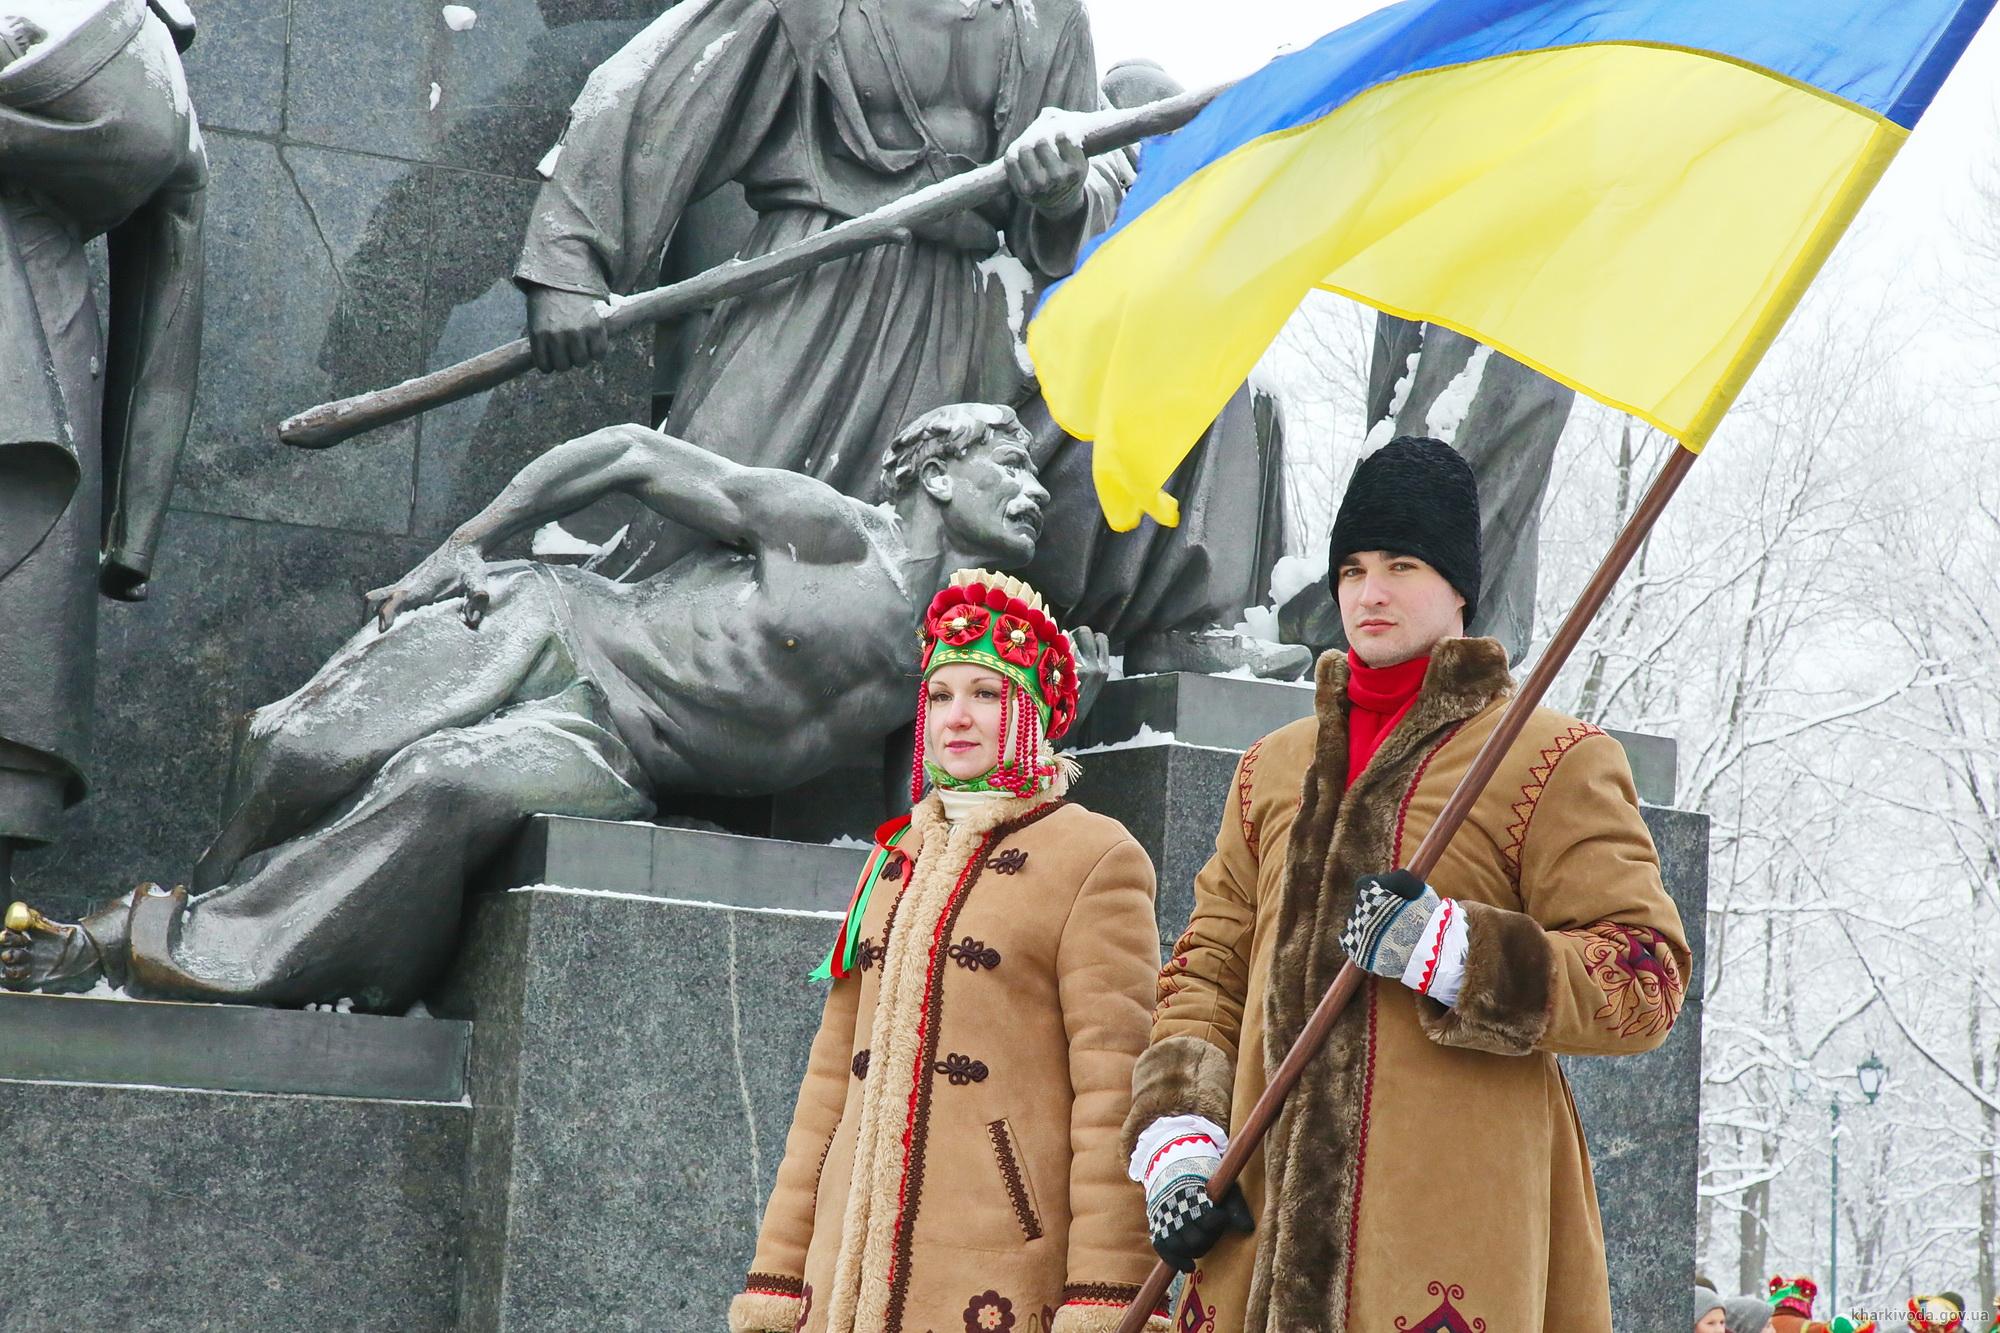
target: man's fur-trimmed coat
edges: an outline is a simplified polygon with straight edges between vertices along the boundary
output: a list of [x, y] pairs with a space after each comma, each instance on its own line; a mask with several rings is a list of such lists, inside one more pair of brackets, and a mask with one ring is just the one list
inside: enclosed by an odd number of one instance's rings
[[[1606, 1055], [1647, 1051], [1664, 1040], [1680, 1008], [1690, 960], [1678, 912], [1664, 889], [1621, 746], [1595, 728], [1544, 708], [1535, 712], [1429, 879], [1466, 911], [1469, 948], [1462, 994], [1450, 1010], [1391, 981], [1368, 978], [1240, 1178], [1259, 1221], [1254, 1235], [1227, 1237], [1200, 1265], [1173, 1326], [1189, 1333], [1373, 1333], [1393, 1329], [1488, 1329], [1494, 1333], [1601, 1333], [1611, 1325], [1604, 1246], [1586, 1145], [1556, 1053]], [[1137, 1067], [1127, 1146], [1157, 1116], [1187, 1113], [1240, 1124], [1345, 959], [1338, 942], [1358, 876], [1407, 861], [1493, 729], [1512, 684], [1500, 645], [1489, 639], [1454, 639], [1438, 644], [1418, 699], [1350, 787], [1347, 783], [1346, 658], [1328, 653], [1318, 667], [1316, 714], [1253, 745], [1240, 763], [1212, 858], [1197, 880], [1194, 916], [1161, 975], [1152, 1045]]]
[[731, 1333], [987, 1333], [1111, 1333], [1151, 1267], [1143, 1194], [1128, 1178], [1119, 1139], [1135, 1062], [1145, 1046], [1159, 956], [1152, 863], [1119, 823], [1063, 802], [1058, 789], [1026, 800], [998, 799], [949, 824], [934, 794], [919, 805], [900, 847], [912, 859], [890, 863], [859, 924], [858, 972], [832, 984], [745, 1289], [730, 1306]]

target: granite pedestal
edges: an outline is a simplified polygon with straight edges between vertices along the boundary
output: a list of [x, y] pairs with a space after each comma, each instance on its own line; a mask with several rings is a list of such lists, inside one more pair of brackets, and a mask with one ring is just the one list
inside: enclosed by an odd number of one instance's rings
[[440, 1332], [457, 1327], [464, 1176], [473, 1114], [464, 1096], [468, 1028], [461, 1022], [0, 994], [0, 1130], [8, 1155], [5, 1210], [0, 1210], [0, 1333], [55, 1333], [72, 1329]]
[[718, 1329], [752, 1256], [757, 1222], [772, 1183], [825, 992], [806, 978], [826, 949], [837, 916], [538, 887], [491, 895], [478, 903], [460, 969], [441, 1004], [475, 1019], [473, 1130], [462, 1328], [482, 1331]]

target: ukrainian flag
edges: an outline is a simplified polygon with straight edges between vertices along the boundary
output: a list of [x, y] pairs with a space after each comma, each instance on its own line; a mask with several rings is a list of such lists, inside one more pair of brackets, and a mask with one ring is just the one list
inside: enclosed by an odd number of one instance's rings
[[1223, 93], [1183, 130], [1145, 146], [1138, 178], [1112, 227], [1092, 242], [1078, 271], [1047, 293], [1028, 332], [1029, 345], [1054, 417], [1076, 437], [1095, 440], [1094, 477], [1110, 526], [1129, 530], [1144, 513], [1171, 525], [1178, 507], [1160, 488], [1310, 289], [1319, 286], [1396, 314], [1452, 327], [1700, 449], [1995, 1], [1990, 0], [1407, 0], [1283, 57]]

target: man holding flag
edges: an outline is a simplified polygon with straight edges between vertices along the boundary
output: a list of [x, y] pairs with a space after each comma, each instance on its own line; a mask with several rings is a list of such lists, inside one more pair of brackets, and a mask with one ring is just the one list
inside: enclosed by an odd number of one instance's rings
[[[1163, 484], [1214, 411], [1313, 287], [1458, 332], [1661, 429], [1681, 442], [1517, 690], [1495, 643], [1461, 637], [1479, 591], [1474, 485], [1436, 441], [1395, 441], [1363, 464], [1335, 522], [1330, 573], [1355, 655], [1322, 659], [1316, 714], [1245, 753], [1190, 926], [1163, 972], [1153, 1046], [1138, 1068], [1128, 1136], [1162, 1256], [1194, 1271], [1177, 1318], [1183, 1333], [1599, 1332], [1613, 1325], [1589, 1160], [1555, 1053], [1642, 1051], [1665, 1037], [1687, 983], [1688, 955], [1614, 741], [1537, 703], [1842, 234], [1995, 3], [1991, 0], [1403, 0], [1224, 90], [1181, 131], [1149, 144], [1116, 220], [1042, 302], [1028, 337], [1052, 415], [1094, 446], [1093, 479], [1113, 527], [1177, 518]], [[1129, 1331], [1165, 1282], [1157, 1270], [1125, 1319]]]
[[[1594, 727], [1545, 709], [1535, 713], [1425, 888], [1406, 900], [1391, 882], [1493, 728], [1513, 686], [1498, 642], [1460, 637], [1480, 589], [1479, 501], [1469, 464], [1440, 441], [1401, 437], [1360, 463], [1333, 526], [1329, 573], [1352, 649], [1320, 660], [1316, 714], [1258, 741], [1241, 759], [1210, 861], [1197, 879], [1194, 916], [1162, 974], [1152, 1045], [1138, 1065], [1127, 1135], [1132, 1174], [1145, 1185], [1156, 1250], [1192, 1275], [1176, 1327], [1193, 1333], [1424, 1330], [1597, 1333], [1611, 1326], [1606, 1259], [1587, 1151], [1556, 1053], [1615, 1055], [1649, 1050], [1665, 1039], [1681, 1006], [1690, 960], [1679, 915], [1664, 889], [1621, 746]], [[1211, 1200], [1204, 1181], [1344, 957], [1374, 974], [1292, 1096], [1241, 1183], [1248, 1206]]]

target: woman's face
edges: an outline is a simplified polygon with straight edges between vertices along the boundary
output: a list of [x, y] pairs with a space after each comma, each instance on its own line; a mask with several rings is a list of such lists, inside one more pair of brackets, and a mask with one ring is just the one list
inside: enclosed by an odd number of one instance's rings
[[1694, 1326], [1694, 1333], [1727, 1333], [1725, 1314], [1720, 1307], [1707, 1312]]
[[934, 672], [926, 682], [927, 704], [925, 746], [930, 763], [957, 780], [974, 780], [989, 774], [999, 762], [998, 746], [1006, 681], [999, 673], [973, 663], [953, 663]]

